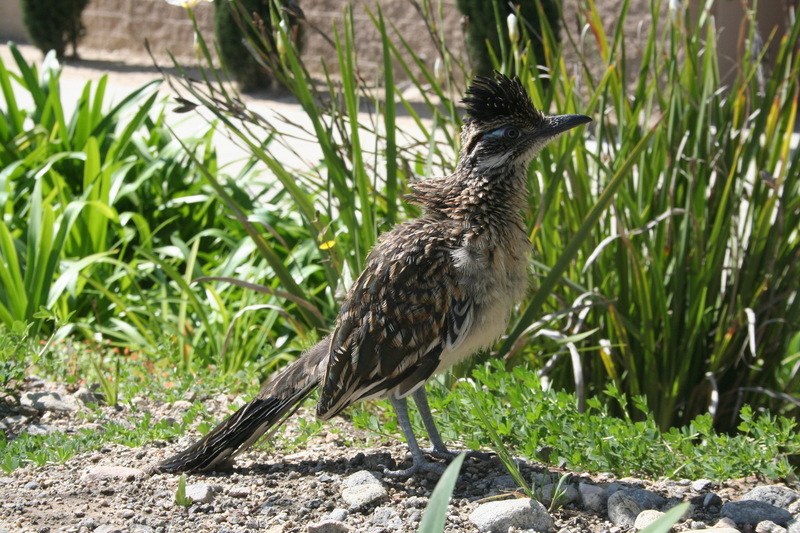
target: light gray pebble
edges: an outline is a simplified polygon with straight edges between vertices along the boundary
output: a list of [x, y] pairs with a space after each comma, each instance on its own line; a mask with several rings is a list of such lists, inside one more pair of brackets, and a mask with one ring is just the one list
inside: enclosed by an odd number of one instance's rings
[[524, 498], [517, 499], [483, 503], [469, 515], [469, 519], [481, 532], [506, 533], [512, 527], [523, 530], [548, 531], [555, 527], [554, 521], [542, 504], [532, 499]]
[[25, 432], [31, 435], [37, 436], [40, 435], [49, 435], [55, 433], [63, 433], [62, 429], [51, 425], [45, 424], [30, 424], [25, 427]]
[[80, 521], [80, 526], [81, 528], [85, 528], [89, 530], [94, 530], [96, 529], [98, 525], [96, 519], [93, 517], [87, 517]]
[[178, 400], [172, 403], [174, 408], [181, 411], [185, 411], [189, 410], [192, 406], [192, 403], [186, 400]]
[[228, 495], [234, 498], [245, 498], [251, 494], [250, 488], [244, 485], [235, 485], [229, 490]]
[[385, 487], [381, 484], [373, 483], [362, 484], [346, 488], [342, 492], [341, 496], [350, 511], [357, 510], [380, 501], [388, 497], [388, 493]]
[[87, 469], [83, 476], [85, 479], [100, 480], [117, 480], [130, 481], [140, 477], [144, 476], [144, 471], [140, 469], [120, 466], [108, 465], [103, 465], [99, 466], [94, 466]]
[[791, 514], [785, 510], [765, 502], [753, 500], [741, 500], [736, 502], [728, 502], [723, 505], [720, 512], [721, 517], [725, 517], [729, 518], [738, 524], [747, 524], [754, 525], [766, 520], [772, 521], [780, 525], [786, 525], [792, 518]]
[[[656, 510], [649, 509], [643, 511], [637, 515], [633, 526], [635, 531], [640, 531], [644, 529], [664, 515], [665, 514], [661, 512]], [[669, 531], [672, 531], [671, 527]]]
[[37, 481], [30, 481], [23, 486], [27, 490], [34, 490], [38, 489], [40, 485]]
[[394, 509], [387, 507], [381, 507], [376, 509], [370, 519], [370, 523], [376, 526], [391, 530], [397, 530], [403, 528], [404, 523]]
[[692, 489], [698, 492], [701, 492], [709, 489], [713, 486], [713, 482], [708, 479], [702, 478], [697, 480], [692, 483]]
[[774, 523], [774, 522], [767, 520], [758, 523], [755, 529], [755, 533], [787, 533], [787, 529]]
[[761, 501], [787, 510], [793, 502], [800, 500], [800, 494], [786, 487], [775, 485], [765, 486], [755, 487], [742, 497], [743, 500]]
[[213, 500], [214, 494], [214, 489], [210, 484], [202, 483], [197, 483], [195, 484], [187, 485], [185, 488], [185, 495], [195, 503], [209, 503]]
[[349, 488], [354, 487], [359, 485], [372, 484], [376, 483], [382, 485], [382, 481], [380, 476], [374, 472], [367, 470], [361, 470], [349, 475], [344, 481], [344, 486]]
[[348, 525], [340, 521], [328, 519], [322, 521], [307, 525], [307, 533], [348, 533], [352, 530]]
[[800, 533], [800, 517], [796, 517], [796, 518], [792, 520], [788, 523], [787, 530], [788, 528], [788, 533]]
[[120, 526], [113, 525], [109, 524], [104, 524], [99, 526], [94, 529], [94, 533], [124, 533], [125, 529]]
[[402, 505], [407, 508], [425, 508], [428, 503], [428, 498], [416, 496], [411, 496], [402, 500]]
[[331, 511], [329, 515], [329, 519], [336, 521], [340, 521], [341, 522], [345, 520], [349, 514], [347, 510], [342, 508], [336, 508]]
[[123, 509], [119, 512], [119, 516], [124, 519], [128, 519], [132, 518], [135, 514], [135, 512], [131, 509]]
[[616, 491], [608, 499], [607, 503], [609, 519], [617, 526], [623, 528], [631, 528], [634, 524], [636, 518], [645, 508], [626, 491]]
[[88, 404], [100, 404], [102, 400], [103, 396], [92, 391], [85, 387], [80, 387], [72, 396], [81, 403], [85, 405]]
[[27, 392], [22, 395], [20, 399], [20, 405], [32, 408], [38, 411], [68, 412], [77, 411], [80, 407], [77, 401], [73, 396], [67, 395], [62, 396], [59, 392], [53, 391], [46, 391], [42, 392]]

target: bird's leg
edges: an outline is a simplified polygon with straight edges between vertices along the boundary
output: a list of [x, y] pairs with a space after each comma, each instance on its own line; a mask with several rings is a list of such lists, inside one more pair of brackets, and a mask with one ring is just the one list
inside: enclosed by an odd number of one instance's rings
[[[430, 462], [426, 460], [413, 432], [408, 414], [407, 403], [406, 398], [397, 398], [392, 395], [390, 399], [396, 414], [397, 420], [405, 438], [407, 445], [412, 456], [412, 466], [406, 469], [398, 470], [394, 470], [384, 469], [384, 475], [392, 477], [407, 477], [421, 471], [431, 472], [442, 474], [444, 470], [444, 465], [440, 463]], [[429, 409], [427, 414], [431, 415]]]
[[431, 453], [434, 457], [451, 460], [456, 456], [448, 450], [439, 432], [432, 415], [428, 402], [425, 386], [423, 385], [413, 392], [412, 396], [422, 420], [433, 448]]
[[[412, 395], [427, 432], [433, 448], [429, 453], [434, 457], [450, 461], [454, 459], [458, 454], [448, 450], [442, 438], [434, 421], [428, 402], [425, 387], [423, 386], [414, 391]], [[475, 450], [470, 450], [465, 452], [467, 457], [483, 460], [489, 460], [494, 454], [490, 452], [483, 452]]]

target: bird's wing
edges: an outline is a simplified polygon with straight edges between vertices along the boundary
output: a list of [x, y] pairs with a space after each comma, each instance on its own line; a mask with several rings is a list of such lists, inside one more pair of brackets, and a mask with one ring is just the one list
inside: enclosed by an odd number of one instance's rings
[[447, 243], [430, 239], [393, 239], [389, 237], [379, 244], [370, 254], [364, 271], [351, 289], [339, 315], [332, 339], [330, 355], [317, 408], [317, 415], [322, 418], [330, 418], [355, 401], [383, 395], [390, 390], [401, 396], [411, 392], [428, 379], [439, 365], [442, 351], [456, 348], [463, 340], [472, 320], [472, 305], [459, 286], [451, 250]]

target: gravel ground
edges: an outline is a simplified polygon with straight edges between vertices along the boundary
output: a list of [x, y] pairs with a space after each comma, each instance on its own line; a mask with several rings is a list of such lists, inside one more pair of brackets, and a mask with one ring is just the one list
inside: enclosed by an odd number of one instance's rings
[[[197, 437], [195, 431], [175, 442], [152, 442], [139, 449], [113, 444], [71, 458], [64, 463], [19, 469], [0, 479], [0, 532], [172, 532], [189, 531], [242, 532], [246, 531], [339, 533], [344, 532], [414, 532], [437, 480], [434, 474], [399, 480], [382, 476], [383, 465], [393, 468], [409, 465], [403, 442], [388, 439], [377, 441], [339, 418], [324, 430], [290, 452], [252, 450], [240, 456], [231, 472], [187, 476], [188, 507], [175, 503], [178, 475], [148, 474], [148, 468]], [[447, 520], [446, 532], [498, 531], [621, 532], [640, 528], [642, 521], [681, 502], [691, 502], [690, 510], [676, 527], [676, 531], [713, 529], [719, 532], [800, 532], [800, 493], [784, 486], [747, 479], [718, 484], [706, 480], [650, 481], [585, 473], [568, 473], [562, 507], [549, 509], [519, 498], [516, 487], [497, 459], [470, 459], [466, 461], [455, 490]], [[178, 419], [191, 404], [185, 400], [165, 404], [134, 397], [135, 413], [128, 408], [103, 408], [103, 417], [87, 423], [83, 402], [93, 397], [85, 389], [72, 394], [59, 385], [40, 381], [30, 384], [20, 403], [0, 416], [0, 426], [10, 437], [21, 431], [71, 433], [88, 426], [100, 431], [107, 422], [127, 424], [149, 412], [153, 420]], [[537, 487], [546, 506], [555, 482], [567, 472], [521, 461], [523, 475]], [[234, 398], [222, 396], [205, 400], [211, 416], [222, 416]], [[301, 433], [297, 420], [311, 413], [300, 411], [284, 430], [284, 439]]]

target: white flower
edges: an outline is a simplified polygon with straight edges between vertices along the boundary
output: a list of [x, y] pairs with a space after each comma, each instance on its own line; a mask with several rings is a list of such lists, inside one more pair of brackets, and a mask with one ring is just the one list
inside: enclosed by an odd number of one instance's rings
[[509, 38], [512, 43], [516, 43], [519, 39], [519, 35], [517, 22], [517, 18], [515, 13], [510, 13], [507, 18], [507, 22], [508, 32]]
[[[168, 4], [182, 7], [187, 8], [192, 8], [196, 6], [201, 0], [165, 0]], [[211, 2], [214, 0], [204, 0], [203, 1]]]
[[437, 57], [434, 63], [434, 78], [437, 83], [441, 85], [444, 81], [444, 75], [442, 62], [440, 57]]

